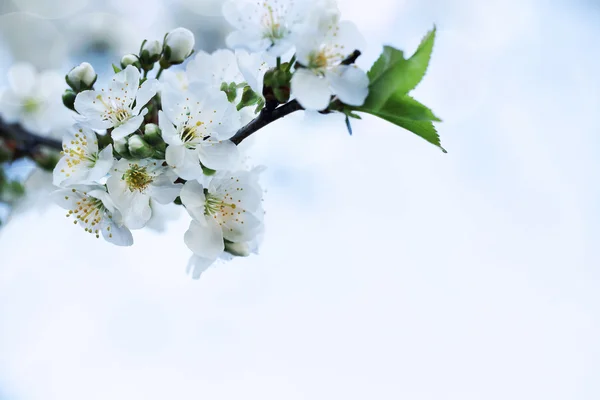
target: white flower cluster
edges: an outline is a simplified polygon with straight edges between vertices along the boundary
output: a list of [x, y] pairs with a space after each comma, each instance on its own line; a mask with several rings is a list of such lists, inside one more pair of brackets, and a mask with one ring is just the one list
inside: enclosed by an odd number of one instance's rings
[[[260, 168], [249, 169], [242, 166], [235, 136], [253, 120], [294, 99], [305, 109], [323, 111], [334, 101], [357, 106], [363, 104], [368, 92], [368, 77], [347, 58], [362, 47], [362, 39], [352, 23], [341, 22], [337, 6], [330, 0], [237, 0], [227, 2], [223, 7], [226, 18], [237, 30], [229, 36], [228, 43], [235, 51], [223, 49], [210, 54], [199, 52], [193, 57], [194, 37], [187, 29], [177, 28], [166, 35], [162, 43], [156, 40], [143, 42], [139, 54], [125, 55], [121, 61], [122, 69], [109, 78], [103, 88], [95, 89], [96, 75], [92, 67], [85, 63], [73, 69], [66, 78], [74, 98], [65, 100], [77, 114], [75, 124], [63, 139], [61, 158], [54, 171], [54, 184], [62, 188], [54, 194], [55, 199], [86, 232], [118, 245], [127, 246], [133, 243], [132, 230], [144, 228], [152, 218], [154, 204], [178, 203], [185, 207], [192, 220], [183, 240], [193, 253], [189, 266], [195, 279], [219, 257], [247, 256], [256, 251], [263, 229], [262, 190], [259, 183]], [[189, 58], [184, 70], [174, 72], [169, 68], [182, 63]], [[158, 71], [154, 79], [147, 76], [156, 66]]]
[[352, 22], [340, 20], [340, 14], [335, 0], [230, 0], [223, 7], [225, 19], [237, 29], [227, 37], [227, 44], [233, 48], [242, 48], [252, 52], [265, 51], [272, 56], [281, 57], [295, 52], [296, 59], [300, 67], [296, 71], [291, 82], [292, 96], [296, 98], [305, 109], [321, 111], [326, 109], [330, 103], [331, 97], [335, 96], [345, 104], [359, 106], [363, 104], [368, 94], [369, 81], [366, 73], [353, 64], [347, 65], [342, 62], [355, 50], [361, 51], [364, 47], [364, 40]]

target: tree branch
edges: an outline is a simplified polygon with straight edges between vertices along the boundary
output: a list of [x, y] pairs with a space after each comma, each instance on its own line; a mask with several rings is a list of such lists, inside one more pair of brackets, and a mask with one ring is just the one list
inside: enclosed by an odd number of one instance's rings
[[58, 151], [62, 151], [62, 143], [55, 139], [34, 134], [27, 131], [18, 124], [9, 124], [0, 118], [0, 138], [4, 138], [10, 149], [14, 151], [14, 159], [26, 157], [33, 158], [39, 147], [46, 147]]
[[247, 125], [239, 130], [237, 132], [230, 140], [237, 145], [254, 133], [273, 122], [290, 114], [296, 111], [303, 110], [303, 107], [295, 100], [291, 101], [270, 111], [265, 107], [256, 118]]

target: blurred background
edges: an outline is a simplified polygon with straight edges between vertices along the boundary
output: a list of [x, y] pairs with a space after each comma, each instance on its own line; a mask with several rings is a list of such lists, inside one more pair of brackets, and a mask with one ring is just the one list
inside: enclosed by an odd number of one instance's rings
[[[409, 399], [413, 400], [600, 399], [600, 157], [600, 130], [593, 119], [600, 109], [600, 4], [590, 0], [369, 0], [338, 0], [344, 17], [357, 23], [370, 46], [358, 63], [368, 69], [386, 43], [411, 52], [434, 23], [439, 33], [429, 73], [414, 94], [445, 121], [438, 126], [447, 155], [408, 132], [369, 116], [354, 123], [354, 136], [348, 136], [341, 117], [311, 118], [297, 113], [260, 131], [245, 146], [254, 163], [268, 166], [264, 176], [267, 233], [259, 255], [211, 267], [197, 282], [184, 275], [189, 252], [182, 241], [189, 219], [176, 207], [165, 209], [167, 219], [154, 230], [136, 231], [134, 248], [120, 249], [81, 233], [47, 197], [50, 175], [34, 174], [26, 183], [29, 194], [13, 211], [10, 221], [0, 231], [0, 400], [43, 399]], [[180, 25], [195, 31], [199, 49], [220, 48], [229, 29], [219, 16], [221, 0], [92, 1], [88, 0], [0, 0], [0, 86], [5, 85], [7, 69], [16, 61], [28, 61], [43, 69], [57, 69], [63, 74], [79, 62], [90, 61], [102, 75], [125, 53], [136, 52], [142, 39], [160, 39], [169, 30]], [[12, 166], [15, 177], [26, 167]]]

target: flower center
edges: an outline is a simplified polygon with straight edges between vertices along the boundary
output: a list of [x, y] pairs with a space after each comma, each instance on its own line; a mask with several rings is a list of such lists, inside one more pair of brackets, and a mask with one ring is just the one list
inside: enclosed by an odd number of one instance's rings
[[206, 192], [205, 213], [207, 215], [214, 215], [219, 214], [223, 216], [227, 215], [231, 210], [235, 210], [237, 208], [236, 204], [226, 202], [228, 196], [227, 192], [223, 198], [222, 198]]
[[[75, 209], [68, 211], [67, 217], [73, 216], [75, 219], [74, 224], [79, 223], [85, 227], [85, 231], [96, 235], [96, 238], [99, 238], [99, 226], [106, 211], [107, 211], [102, 201], [93, 197], [87, 196], [78, 201], [77, 200]], [[76, 192], [74, 188], [72, 192]]]
[[320, 70], [325, 69], [331, 66], [337, 62], [335, 61], [341, 61], [341, 55], [336, 53], [332, 51], [328, 48], [324, 48], [319, 51], [312, 52], [309, 56], [309, 63], [308, 68]]
[[120, 123], [124, 122], [125, 121], [130, 118], [130, 113], [128, 110], [122, 109], [118, 109], [115, 114], [115, 119]]
[[262, 6], [266, 8], [266, 12], [262, 18], [262, 23], [265, 28], [263, 36], [268, 39], [274, 42], [280, 40], [285, 37], [286, 33], [286, 29], [281, 22], [282, 17], [277, 14], [271, 5], [270, 5], [265, 2]]
[[98, 153], [88, 153], [87, 150], [88, 142], [85, 136], [80, 135], [81, 131], [80, 128], [79, 133], [75, 134], [75, 138], [70, 143], [71, 147], [67, 147], [67, 145], [63, 145], [63, 151], [60, 153], [65, 156], [65, 160], [69, 171], [61, 170], [62, 173], [66, 173], [66, 176], [69, 177], [72, 170], [83, 163], [85, 167], [92, 168], [94, 167], [98, 159]]
[[130, 164], [130, 168], [127, 170], [123, 176], [123, 178], [127, 184], [130, 191], [137, 191], [142, 192], [153, 182], [154, 178], [147, 173], [146, 167], [142, 167], [138, 165], [134, 164]]
[[132, 116], [130, 108], [126, 106], [124, 101], [122, 102], [117, 102], [109, 98], [108, 103], [103, 99], [102, 95], [98, 95], [96, 98], [104, 105], [105, 109], [103, 116], [103, 120], [107, 121], [111, 121], [116, 128], [129, 120]]
[[40, 109], [41, 105], [41, 101], [33, 97], [28, 97], [23, 101], [22, 106], [25, 113], [30, 114], [34, 113]]
[[187, 122], [182, 128], [180, 132], [180, 137], [185, 146], [193, 149], [201, 141], [206, 140], [209, 136], [204, 136], [200, 131], [199, 133], [199, 128], [205, 124], [201, 121], [197, 121], [194, 125], [187, 125]]

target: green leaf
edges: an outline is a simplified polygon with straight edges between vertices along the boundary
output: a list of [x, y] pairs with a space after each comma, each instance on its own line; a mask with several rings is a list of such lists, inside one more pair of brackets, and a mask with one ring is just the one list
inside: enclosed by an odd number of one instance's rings
[[369, 95], [365, 103], [365, 107], [378, 109], [393, 95], [397, 94], [405, 95], [415, 88], [425, 76], [433, 48], [436, 31], [435, 27], [423, 39], [415, 52], [409, 59], [405, 59], [403, 52], [390, 46], [385, 46], [382, 54], [372, 67], [368, 73], [370, 82]]
[[380, 107], [376, 109], [369, 108], [368, 106], [354, 107], [353, 110], [365, 112], [374, 115], [382, 117], [383, 114], [388, 117], [383, 119], [389, 120], [395, 118], [400, 118], [418, 121], [428, 121], [441, 122], [441, 120], [427, 107], [408, 95], [401, 96], [403, 95], [394, 94]]
[[116, 75], [118, 73], [121, 72], [121, 69], [117, 66], [114, 64], [112, 64], [113, 71], [114, 71]]
[[412, 132], [438, 147], [445, 153], [448, 153], [441, 145], [440, 138], [432, 122], [427, 120], [415, 120], [397, 115], [384, 111], [369, 111], [369, 113], [379, 117]]

